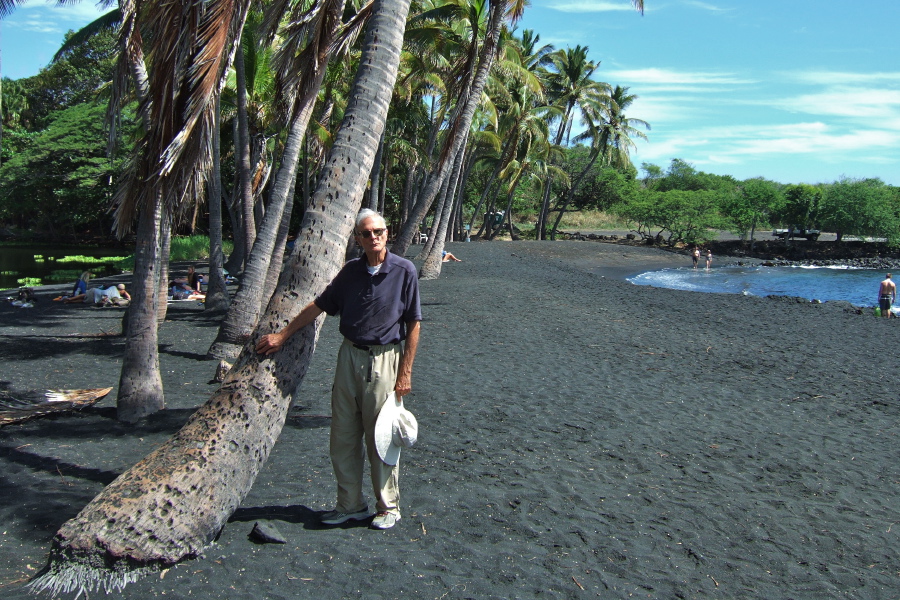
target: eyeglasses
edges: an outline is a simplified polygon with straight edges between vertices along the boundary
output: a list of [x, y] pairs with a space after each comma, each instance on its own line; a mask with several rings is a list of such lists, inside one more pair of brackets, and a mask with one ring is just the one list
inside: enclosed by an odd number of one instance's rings
[[385, 233], [386, 229], [384, 228], [379, 228], [371, 230], [366, 230], [358, 231], [357, 235], [366, 239], [374, 237], [381, 237]]

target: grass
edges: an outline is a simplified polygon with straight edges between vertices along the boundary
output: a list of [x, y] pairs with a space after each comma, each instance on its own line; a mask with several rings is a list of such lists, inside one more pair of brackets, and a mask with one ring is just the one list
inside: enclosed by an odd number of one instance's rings
[[[563, 217], [560, 225], [560, 229], [567, 230], [630, 230], [631, 228], [628, 223], [622, 221], [614, 215], [601, 211], [578, 211], [574, 212], [567, 212]], [[555, 214], [551, 214], [551, 218], [555, 218]]]
[[123, 260], [128, 257], [121, 256], [123, 257], [110, 256], [97, 258], [95, 257], [80, 255], [70, 255], [58, 259], [56, 262], [64, 264], [67, 263], [77, 263], [91, 265], [95, 265], [113, 263]]
[[[200, 235], [195, 235], [191, 236], [185, 236], [173, 237], [171, 240], [169, 261], [193, 261], [209, 258], [209, 248], [210, 244], [208, 236]], [[133, 271], [134, 267], [134, 256], [132, 256], [118, 258], [116, 265], [121, 271]], [[223, 251], [225, 255], [229, 255], [233, 250], [233, 243], [228, 240], [223, 240]]]
[[73, 269], [65, 269], [63, 270], [53, 270], [48, 277], [49, 280], [54, 281], [73, 281], [81, 276], [81, 270]]
[[[205, 259], [209, 258], [209, 254], [210, 242], [208, 236], [200, 235], [192, 235], [194, 236], [177, 237], [173, 237], [171, 241], [170, 256], [170, 260], [175, 261], [185, 261]], [[224, 254], [229, 255], [233, 250], [233, 242], [224, 239], [223, 244], [223, 250]]]

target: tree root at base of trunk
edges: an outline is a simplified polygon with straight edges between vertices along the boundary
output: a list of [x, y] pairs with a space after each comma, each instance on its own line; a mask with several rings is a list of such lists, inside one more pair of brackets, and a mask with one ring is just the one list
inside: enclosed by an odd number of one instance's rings
[[[25, 586], [34, 594], [46, 594], [51, 597], [74, 593], [76, 600], [83, 594], [87, 597], [91, 593], [101, 591], [109, 594], [115, 591], [121, 592], [127, 584], [135, 582], [149, 575], [168, 569], [178, 563], [168, 563], [161, 561], [142, 563], [128, 557], [115, 557], [108, 553], [104, 556], [94, 552], [77, 551], [71, 548], [60, 547], [54, 542], [47, 564], [43, 570]], [[186, 560], [196, 557], [192, 555], [182, 558]]]

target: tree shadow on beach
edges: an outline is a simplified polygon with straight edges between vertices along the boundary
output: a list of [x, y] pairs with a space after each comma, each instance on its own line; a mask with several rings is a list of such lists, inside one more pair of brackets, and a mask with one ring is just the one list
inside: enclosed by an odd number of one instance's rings
[[229, 518], [228, 523], [251, 522], [262, 520], [278, 521], [302, 525], [304, 529], [309, 530], [367, 528], [372, 519], [366, 519], [359, 521], [348, 521], [339, 525], [323, 525], [320, 521], [321, 517], [326, 511], [315, 511], [304, 505], [292, 505], [286, 506], [242, 507], [236, 510], [234, 514]]
[[140, 437], [151, 434], [174, 434], [183, 427], [196, 408], [165, 409], [144, 418], [136, 424], [127, 424], [116, 420], [116, 409], [112, 407], [90, 407], [80, 411], [51, 415], [19, 424], [8, 425], [1, 430], [5, 432], [15, 432], [17, 427], [19, 432], [33, 438], [68, 440], [92, 440], [108, 436], [120, 438]]
[[208, 362], [213, 365], [214, 363], [208, 359], [205, 354], [169, 349], [173, 346], [169, 344], [159, 345], [159, 351], [171, 356], [184, 358], [197, 361]]
[[297, 429], [313, 429], [330, 427], [331, 423], [331, 415], [308, 415], [292, 410], [287, 416], [285, 426], [290, 426]]
[[116, 334], [97, 334], [79, 334], [67, 336], [38, 336], [0, 335], [0, 360], [7, 361], [25, 361], [57, 358], [74, 355], [91, 355], [99, 358], [108, 357], [120, 358], [125, 340]]
[[218, 328], [227, 313], [220, 311], [207, 311], [194, 307], [187, 309], [175, 309], [170, 305], [166, 315], [166, 322], [187, 323], [199, 327], [213, 327]]

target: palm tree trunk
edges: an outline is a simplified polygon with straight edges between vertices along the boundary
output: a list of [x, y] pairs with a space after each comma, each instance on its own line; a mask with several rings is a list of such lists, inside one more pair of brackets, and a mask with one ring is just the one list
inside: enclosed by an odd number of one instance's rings
[[245, 259], [245, 265], [249, 258], [256, 236], [254, 208], [251, 179], [250, 143], [248, 117], [247, 112], [246, 76], [244, 69], [243, 49], [239, 44], [235, 54], [234, 68], [236, 76], [237, 98], [236, 132], [235, 143], [235, 156], [237, 176], [237, 187], [239, 203], [242, 209]]
[[380, 195], [380, 176], [385, 142], [384, 141], [384, 134], [382, 134], [373, 164], [373, 168], [370, 179], [369, 194], [369, 202], [368, 207], [373, 210], [378, 211]]
[[551, 240], [556, 240], [556, 233], [562, 218], [578, 187], [586, 175], [593, 167], [601, 153], [598, 149], [593, 149], [591, 155], [589, 162], [576, 179], [571, 185], [567, 193], [566, 198], [563, 204], [559, 209], [559, 213], [551, 229], [550, 236]]
[[[37, 592], [92, 591], [98, 588], [119, 589], [142, 575], [199, 555], [212, 541], [251, 488], [283, 426], [292, 393], [303, 378], [311, 360], [318, 328], [312, 325], [292, 337], [280, 353], [262, 358], [250, 348], [244, 351], [221, 387], [175, 436], [113, 482], [55, 535], [48, 568], [32, 585]], [[304, 218], [300, 238], [259, 331], [264, 334], [292, 319], [341, 269], [344, 243], [351, 231], [386, 116], [397, 71], [409, 0], [376, 0], [365, 40], [364, 49], [343, 124], [338, 132], [312, 207]]]
[[212, 170], [207, 183], [209, 210], [209, 226], [210, 248], [209, 273], [207, 279], [207, 292], [203, 310], [214, 312], [226, 311], [230, 303], [223, 272], [224, 264], [224, 255], [222, 245], [222, 199], [220, 149], [220, 110], [218, 97], [215, 115], [216, 121], [213, 134]]
[[163, 409], [165, 402], [159, 365], [157, 323], [157, 307], [159, 287], [159, 267], [160, 237], [163, 208], [161, 196], [157, 195], [156, 201], [139, 214], [138, 221], [134, 274], [130, 294], [132, 298], [125, 320], [125, 334], [126, 340], [117, 401], [117, 418], [121, 421], [132, 423], [147, 415]]
[[157, 322], [162, 324], [165, 320], [168, 306], [167, 300], [168, 292], [167, 292], [169, 276], [169, 263], [171, 248], [171, 241], [172, 219], [167, 215], [163, 215], [160, 224], [160, 235], [159, 239], [160, 249], [158, 260], [159, 264], [157, 304]]
[[448, 186], [448, 190], [442, 202], [443, 206], [435, 216], [435, 222], [432, 228], [432, 235], [429, 241], [430, 245], [419, 278], [426, 280], [436, 279], [440, 276], [443, 252], [447, 232], [455, 206], [455, 199], [457, 187], [463, 171], [464, 153], [465, 146], [463, 146], [456, 159], [452, 178], [453, 186]]

